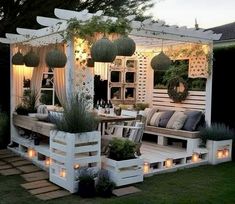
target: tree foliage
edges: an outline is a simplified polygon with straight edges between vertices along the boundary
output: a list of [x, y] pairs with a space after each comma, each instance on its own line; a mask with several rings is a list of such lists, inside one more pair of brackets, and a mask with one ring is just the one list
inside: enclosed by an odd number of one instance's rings
[[54, 8], [60, 8], [79, 11], [81, 10], [88, 9], [91, 13], [95, 12], [99, 10], [103, 10], [106, 15], [117, 16], [137, 15], [139, 18], [143, 17], [143, 12], [149, 8], [153, 6], [152, 0], [96, 0], [55, 0], [51, 1], [39, 0], [31, 1], [33, 0], [0, 0], [0, 36], [4, 36], [4, 33], [9, 32], [15, 32], [15, 27], [35, 28], [39, 28], [39, 26], [36, 22], [36, 16], [43, 16], [54, 17]]

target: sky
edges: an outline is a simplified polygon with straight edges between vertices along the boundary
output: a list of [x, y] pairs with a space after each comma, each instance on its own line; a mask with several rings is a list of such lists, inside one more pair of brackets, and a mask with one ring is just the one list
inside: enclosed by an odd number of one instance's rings
[[156, 19], [164, 20], [167, 24], [172, 25], [185, 26], [190, 27], [194, 27], [195, 23], [195, 18], [196, 18], [200, 28], [209, 28], [229, 23], [235, 22], [235, 0], [153, 0], [156, 2], [154, 7], [149, 11], [154, 17]]

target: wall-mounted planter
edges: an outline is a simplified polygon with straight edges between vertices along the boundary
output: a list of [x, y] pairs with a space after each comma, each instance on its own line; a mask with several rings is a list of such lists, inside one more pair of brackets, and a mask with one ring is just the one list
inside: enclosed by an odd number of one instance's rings
[[207, 144], [206, 145], [209, 152], [209, 163], [214, 165], [225, 162], [231, 161], [232, 145], [232, 139], [228, 140], [217, 141], [207, 140]]

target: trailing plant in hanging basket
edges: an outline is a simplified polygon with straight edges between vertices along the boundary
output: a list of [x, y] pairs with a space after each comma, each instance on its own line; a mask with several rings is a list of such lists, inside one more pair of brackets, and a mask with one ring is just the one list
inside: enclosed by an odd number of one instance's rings
[[176, 77], [169, 80], [168, 85], [168, 94], [171, 99], [175, 102], [178, 103], [186, 99], [188, 95], [188, 86], [186, 82], [181, 78], [180, 77]]
[[93, 16], [90, 20], [86, 21], [82, 21], [78, 20], [75, 18], [68, 20], [68, 24], [67, 28], [63, 34], [62, 34], [65, 40], [70, 40], [74, 37], [77, 37], [86, 40], [90, 43], [93, 43], [95, 40], [95, 35], [98, 33], [108, 34], [115, 33], [122, 35], [126, 35], [131, 29], [130, 25], [128, 20], [123, 18], [119, 18], [115, 21], [114, 21], [110, 19], [104, 20], [103, 21], [102, 16]]
[[158, 55], [154, 56], [151, 61], [151, 66], [154, 71], [164, 71], [168, 69], [170, 67], [171, 63], [171, 60], [162, 50]]
[[30, 67], [37, 67], [39, 64], [39, 60], [40, 62], [39, 56], [31, 49], [24, 57], [25, 66]]
[[17, 52], [17, 53], [12, 56], [12, 64], [15, 65], [24, 65], [24, 57], [20, 51]]
[[109, 40], [105, 37], [103, 37], [103, 38], [94, 43], [91, 48], [91, 55], [92, 59], [96, 62], [113, 62], [117, 54], [117, 47]]
[[127, 36], [123, 36], [114, 41], [114, 43], [117, 47], [117, 53], [118, 51], [117, 55], [120, 56], [132, 56], [134, 53], [136, 49], [136, 45], [134, 41], [134, 40]]
[[63, 52], [56, 48], [54, 48], [54, 49], [48, 52], [47, 51], [46, 58], [46, 65], [47, 63], [48, 67], [57, 68], [61, 68], [65, 67], [67, 61], [67, 57], [66, 56]]

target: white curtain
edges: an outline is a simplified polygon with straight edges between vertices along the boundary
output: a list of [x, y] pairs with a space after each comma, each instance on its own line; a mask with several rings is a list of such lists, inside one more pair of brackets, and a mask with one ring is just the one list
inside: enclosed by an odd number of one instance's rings
[[[59, 101], [60, 101], [61, 105], [66, 104], [67, 101], [66, 96], [65, 78], [65, 68], [54, 68], [54, 85], [56, 93], [57, 96]], [[57, 48], [64, 52], [65, 52], [65, 49], [63, 45], [58, 45]]]

